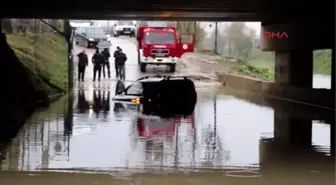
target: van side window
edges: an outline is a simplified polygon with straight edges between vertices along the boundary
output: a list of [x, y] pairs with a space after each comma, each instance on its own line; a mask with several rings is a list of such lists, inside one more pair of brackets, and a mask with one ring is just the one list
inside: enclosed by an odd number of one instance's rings
[[143, 88], [141, 83], [137, 82], [133, 84], [128, 88], [127, 93], [127, 94], [132, 95], [142, 95]]

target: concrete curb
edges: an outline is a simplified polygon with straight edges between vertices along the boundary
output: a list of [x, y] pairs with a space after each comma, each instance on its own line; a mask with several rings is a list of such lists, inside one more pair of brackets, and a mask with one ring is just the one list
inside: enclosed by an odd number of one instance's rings
[[62, 96], [66, 94], [64, 93], [59, 93], [57, 94], [49, 95], [49, 102], [51, 103], [56, 101], [62, 97]]
[[[216, 74], [218, 81], [224, 86], [230, 88], [248, 92], [251, 92], [267, 96], [272, 96], [293, 101], [295, 101], [306, 104], [309, 104], [313, 106], [320, 106], [331, 109], [335, 109], [335, 92], [328, 89], [313, 89], [301, 88], [289, 85], [281, 85], [251, 77], [238, 75], [230, 73], [221, 72]], [[206, 62], [204, 63], [215, 64], [207, 61], [209, 60], [204, 59], [200, 56], [187, 56], [183, 60], [183, 62], [188, 63], [186, 60], [193, 60], [194, 57], [201, 62]]]

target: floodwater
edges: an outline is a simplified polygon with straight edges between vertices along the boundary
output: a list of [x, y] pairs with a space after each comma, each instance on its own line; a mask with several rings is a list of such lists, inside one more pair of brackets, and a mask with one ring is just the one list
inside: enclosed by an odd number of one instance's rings
[[315, 74], [313, 77], [313, 88], [321, 88], [330, 89], [331, 87], [331, 76], [323, 75]]
[[[28, 185], [104, 184], [122, 185], [159, 184], [189, 184], [202, 185], [206, 183], [215, 185], [224, 184], [241, 185], [250, 184], [284, 184], [288, 185], [295, 184], [317, 185], [322, 184], [331, 185], [335, 183], [334, 156], [331, 156], [330, 138], [331, 130], [329, 123], [313, 121], [311, 139], [312, 146], [306, 150], [280, 149], [274, 144], [275, 114], [283, 116], [282, 122], [292, 115], [284, 114], [277, 109], [245, 98], [237, 92], [233, 93], [223, 91], [213, 84], [200, 83], [196, 82], [198, 93], [198, 100], [193, 116], [176, 121], [153, 119], [156, 123], [163, 123], [174, 128], [173, 134], [162, 136], [155, 136], [146, 138], [140, 137], [136, 120], [141, 114], [129, 106], [115, 105], [112, 99], [114, 95], [115, 79], [103, 79], [99, 82], [92, 82], [92, 66], [89, 66], [85, 82], [75, 84], [73, 96], [65, 97], [54, 103], [50, 108], [37, 111], [27, 122], [14, 139], [0, 151], [0, 185], [7, 185], [21, 184]], [[135, 48], [134, 42], [121, 38], [112, 38], [113, 47], [121, 46], [129, 57], [129, 61], [136, 61]], [[130, 62], [127, 66], [127, 73], [126, 80], [135, 80], [142, 75], [138, 71], [136, 62]], [[160, 73], [160, 69], [149, 69], [148, 74]]]

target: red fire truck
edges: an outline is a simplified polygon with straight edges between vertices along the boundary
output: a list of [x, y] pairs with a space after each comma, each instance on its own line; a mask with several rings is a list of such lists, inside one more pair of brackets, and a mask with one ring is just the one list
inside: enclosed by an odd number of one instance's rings
[[[146, 65], [166, 65], [170, 67], [170, 72], [175, 72], [176, 66], [178, 60], [184, 53], [189, 52], [194, 52], [195, 38], [194, 33], [182, 33], [178, 35], [176, 28], [173, 26], [162, 26], [158, 27], [148, 26], [139, 26], [137, 33], [138, 61], [140, 68], [141, 72], [146, 72]], [[182, 42], [182, 40], [186, 40], [183, 38], [190, 39]]]

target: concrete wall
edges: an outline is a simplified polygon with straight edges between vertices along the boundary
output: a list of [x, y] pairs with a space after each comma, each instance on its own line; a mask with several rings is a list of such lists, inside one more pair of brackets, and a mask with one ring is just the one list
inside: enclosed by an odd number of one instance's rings
[[326, 89], [322, 89], [302, 88], [290, 85], [281, 85], [252, 78], [246, 77], [230, 74], [220, 73], [222, 74], [218, 74], [218, 78], [221, 83], [225, 86], [232, 88], [246, 91], [260, 94], [268, 96], [274, 96], [312, 104], [333, 108], [335, 108], [335, 97], [334, 93], [330, 90]]
[[4, 69], [1, 73], [1, 77], [2, 81], [1, 85], [2, 89], [0, 92], [1, 103], [0, 112], [0, 116], [1, 120], [0, 125], [0, 141], [4, 141], [14, 136], [17, 132], [20, 127], [24, 124], [25, 120], [35, 109], [37, 107], [44, 105], [48, 105], [49, 101], [48, 93], [37, 87], [42, 82], [32, 78], [35, 74], [27, 69], [20, 61], [13, 50], [10, 47], [7, 42], [5, 34], [2, 33], [0, 39], [1, 49], [1, 63], [2, 69]]

